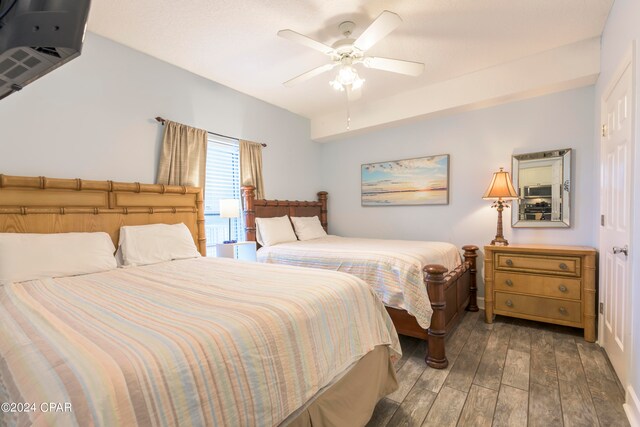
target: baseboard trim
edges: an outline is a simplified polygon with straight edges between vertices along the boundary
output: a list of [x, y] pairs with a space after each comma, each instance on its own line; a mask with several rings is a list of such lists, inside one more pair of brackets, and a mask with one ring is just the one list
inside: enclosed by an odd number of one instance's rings
[[485, 308], [485, 301], [484, 297], [477, 297], [477, 304], [479, 308], [479, 309], [484, 310]]
[[640, 427], [640, 399], [631, 385], [628, 385], [626, 392], [626, 401], [623, 406], [631, 427]]

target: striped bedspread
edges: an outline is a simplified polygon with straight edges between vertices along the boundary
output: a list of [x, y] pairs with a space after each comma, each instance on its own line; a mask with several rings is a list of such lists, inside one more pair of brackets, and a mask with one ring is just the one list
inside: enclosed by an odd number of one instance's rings
[[258, 260], [262, 262], [333, 270], [353, 274], [368, 283], [387, 306], [405, 310], [415, 317], [419, 324], [425, 329], [429, 327], [432, 311], [427, 291], [423, 281], [424, 277], [422, 270], [427, 264], [442, 264], [451, 271], [461, 264], [461, 257], [457, 248], [450, 243], [375, 239], [349, 238], [334, 236], [329, 236], [322, 238], [281, 244], [260, 248], [258, 252]]
[[341, 273], [240, 262], [232, 260], [204, 258], [158, 264], [75, 277], [24, 282], [0, 287], [0, 403], [11, 403], [15, 412], [0, 412], [0, 425], [125, 426], [147, 425], [170, 426], [275, 426], [296, 410], [344, 370], [377, 345], [389, 345], [393, 356], [401, 354], [397, 336], [381, 302], [361, 279]]

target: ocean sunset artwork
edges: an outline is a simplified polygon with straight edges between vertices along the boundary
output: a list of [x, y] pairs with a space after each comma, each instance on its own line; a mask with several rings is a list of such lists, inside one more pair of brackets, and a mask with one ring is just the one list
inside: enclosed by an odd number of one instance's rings
[[361, 165], [361, 184], [362, 206], [424, 205], [448, 204], [448, 198], [449, 154], [426, 157]]

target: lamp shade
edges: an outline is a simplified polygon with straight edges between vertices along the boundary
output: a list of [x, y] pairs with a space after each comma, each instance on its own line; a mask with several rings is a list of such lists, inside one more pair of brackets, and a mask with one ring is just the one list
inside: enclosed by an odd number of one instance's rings
[[220, 218], [236, 218], [240, 216], [239, 199], [222, 199], [219, 201], [220, 207]]
[[504, 199], [514, 199], [518, 197], [517, 193], [514, 188], [509, 173], [500, 168], [500, 171], [494, 173], [491, 183], [483, 196], [484, 199], [495, 199], [499, 198]]

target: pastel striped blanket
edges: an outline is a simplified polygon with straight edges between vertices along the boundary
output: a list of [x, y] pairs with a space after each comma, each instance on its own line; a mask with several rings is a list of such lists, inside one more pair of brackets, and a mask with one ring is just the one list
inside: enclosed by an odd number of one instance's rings
[[[389, 345], [393, 358], [401, 355], [397, 335], [381, 302], [363, 281], [341, 273], [241, 262], [225, 259], [201, 258], [73, 277], [25, 282], [0, 287], [0, 401], [33, 405], [30, 411], [0, 412], [0, 425], [127, 426], [188, 426], [274, 426], [280, 423], [358, 359], [378, 345]], [[50, 411], [50, 403], [61, 404]]]
[[258, 260], [262, 262], [333, 270], [353, 274], [368, 283], [387, 306], [405, 310], [415, 317], [422, 328], [429, 328], [432, 310], [424, 282], [423, 267], [429, 264], [442, 264], [451, 271], [461, 264], [461, 257], [457, 248], [452, 244], [444, 242], [432, 242], [352, 238], [328, 236], [323, 238], [279, 244], [260, 248], [258, 252]]

